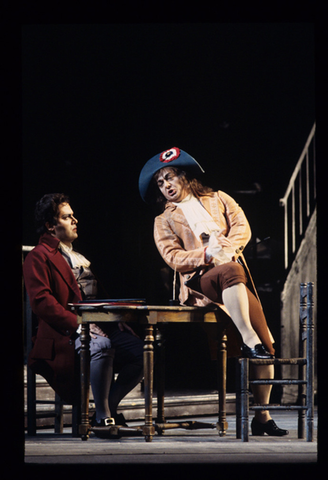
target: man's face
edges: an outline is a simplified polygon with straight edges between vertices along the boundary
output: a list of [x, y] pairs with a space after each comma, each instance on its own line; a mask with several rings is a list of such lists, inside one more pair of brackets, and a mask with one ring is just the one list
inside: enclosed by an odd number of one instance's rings
[[58, 206], [57, 224], [51, 227], [48, 226], [48, 230], [57, 238], [63, 243], [67, 245], [71, 244], [78, 236], [77, 231], [77, 225], [78, 221], [73, 215], [73, 211], [68, 203], [63, 203]]
[[158, 187], [165, 198], [170, 201], [177, 203], [181, 202], [189, 193], [190, 190], [184, 179], [176, 175], [176, 173], [170, 168], [163, 168], [160, 173], [157, 179], [157, 183]]

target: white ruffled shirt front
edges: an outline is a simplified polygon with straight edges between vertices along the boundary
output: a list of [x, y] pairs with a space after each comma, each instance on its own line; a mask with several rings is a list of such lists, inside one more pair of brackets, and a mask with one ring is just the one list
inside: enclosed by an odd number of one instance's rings
[[[64, 258], [67, 257], [71, 263], [71, 268], [82, 267], [89, 267], [91, 263], [91, 262], [86, 259], [83, 255], [73, 250], [73, 247], [71, 243], [69, 246], [61, 242], [60, 241], [59, 247], [63, 253]], [[81, 333], [81, 326], [80, 324], [76, 332], [79, 334]]]
[[[198, 199], [191, 194], [190, 194], [179, 203], [172, 202], [177, 206], [181, 208], [187, 220], [189, 225], [195, 236], [201, 239], [204, 246], [206, 246], [205, 256], [206, 262], [212, 262], [216, 265], [224, 264], [231, 261], [233, 253], [223, 252], [222, 247], [215, 245], [215, 232], [219, 232], [219, 227]], [[212, 237], [214, 237], [214, 247], [211, 248]], [[202, 234], [206, 234], [210, 237], [206, 240]]]
[[219, 226], [215, 222], [212, 217], [207, 211], [196, 197], [191, 194], [189, 194], [185, 199], [178, 203], [173, 203], [180, 208], [181, 208], [188, 222], [190, 227], [198, 239], [201, 235], [203, 233], [210, 235], [214, 231], [219, 231]]

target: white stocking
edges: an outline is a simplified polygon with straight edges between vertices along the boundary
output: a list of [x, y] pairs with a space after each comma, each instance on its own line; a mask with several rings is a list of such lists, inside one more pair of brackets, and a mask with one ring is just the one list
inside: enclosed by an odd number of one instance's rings
[[242, 282], [237, 284], [223, 290], [222, 295], [223, 302], [227, 309], [233, 321], [240, 333], [244, 342], [248, 347], [253, 348], [257, 344], [262, 343], [252, 327], [249, 314], [249, 305], [247, 293], [245, 285]]

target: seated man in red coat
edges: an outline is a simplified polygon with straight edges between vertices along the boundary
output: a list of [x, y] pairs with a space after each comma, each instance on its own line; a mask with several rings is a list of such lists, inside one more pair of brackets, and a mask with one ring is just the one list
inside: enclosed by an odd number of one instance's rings
[[[72, 243], [78, 236], [77, 229], [77, 221], [70, 205], [68, 197], [62, 194], [47, 194], [36, 205], [35, 216], [37, 227], [37, 233], [41, 235], [37, 246], [28, 254], [24, 263], [24, 278], [32, 309], [38, 318], [37, 333], [29, 359], [29, 365], [35, 372], [44, 376], [53, 389], [66, 401], [73, 404], [77, 402], [79, 391], [77, 354], [81, 346], [76, 314], [69, 310], [68, 304], [84, 299], [96, 298], [97, 290], [97, 282], [90, 268], [90, 263], [84, 256], [73, 250]], [[96, 414], [93, 424], [100, 426], [125, 423], [123, 415], [117, 415], [117, 407], [122, 398], [137, 385], [143, 375], [143, 343], [125, 324], [114, 324], [107, 327], [106, 333], [93, 323], [90, 327], [91, 338], [90, 343], [90, 380], [96, 407]], [[113, 368], [120, 373], [113, 382]]]

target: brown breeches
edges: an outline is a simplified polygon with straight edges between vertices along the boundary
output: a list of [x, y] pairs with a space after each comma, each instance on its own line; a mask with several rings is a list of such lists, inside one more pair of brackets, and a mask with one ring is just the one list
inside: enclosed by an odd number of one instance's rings
[[215, 303], [223, 303], [222, 298], [222, 291], [227, 288], [239, 283], [245, 284], [249, 303], [249, 313], [252, 326], [263, 344], [270, 353], [275, 354], [266, 320], [261, 304], [252, 292], [246, 287], [247, 279], [243, 266], [238, 263], [234, 262], [230, 262], [225, 264], [214, 267], [199, 278], [199, 290], [207, 297]]

